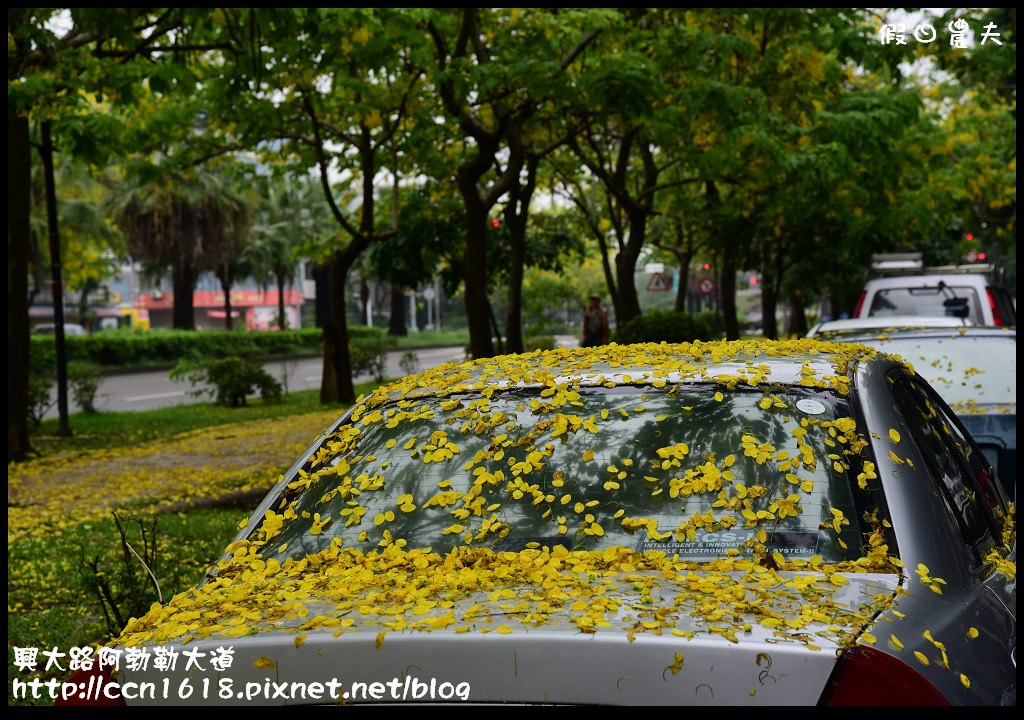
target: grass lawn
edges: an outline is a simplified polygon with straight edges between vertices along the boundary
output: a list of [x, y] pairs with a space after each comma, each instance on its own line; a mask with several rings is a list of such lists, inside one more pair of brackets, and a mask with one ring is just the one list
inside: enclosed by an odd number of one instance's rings
[[[34, 672], [15, 668], [13, 646], [68, 652], [71, 647], [101, 646], [115, 637], [127, 619], [143, 614], [159, 596], [141, 563], [127, 557], [113, 513], [115, 508], [129, 544], [149, 559], [164, 602], [199, 582], [221, 554], [256, 504], [260, 495], [342, 408], [329, 409], [319, 404], [317, 390], [290, 393], [281, 403], [266, 404], [256, 399], [248, 407], [231, 409], [210, 404], [187, 405], [146, 411], [71, 415], [72, 438], [56, 437], [57, 420], [44, 421], [31, 440], [41, 456], [8, 469], [8, 567], [9, 705], [51, 705], [51, 700], [13, 697], [13, 679], [67, 679], [67, 671], [45, 670], [45, 658]], [[185, 500], [184, 504], [234, 488], [250, 491], [237, 500], [222, 501], [213, 507], [195, 507], [179, 512], [155, 512], [164, 500]], [[371, 391], [378, 383], [358, 384], [357, 395]], [[251, 453], [255, 466], [237, 462]]]
[[[68, 653], [71, 647], [102, 646], [118, 634], [122, 622], [145, 613], [159, 596], [139, 561], [125, 562], [119, 532], [112, 517], [84, 523], [59, 532], [24, 539], [8, 545], [8, 581], [9, 705], [52, 705], [51, 700], [13, 697], [13, 679], [28, 681], [33, 678], [67, 680], [67, 658], [63, 663], [66, 672], [45, 669], [45, 660], [39, 664], [38, 672], [20, 671], [13, 664], [13, 647], [31, 647]], [[241, 508], [206, 508], [157, 516], [121, 519], [129, 544], [144, 556], [147, 543], [155, 548], [153, 568], [164, 601], [198, 583], [233, 537], [248, 511]], [[140, 528], [155, 521], [156, 533], [143, 542]], [[102, 592], [109, 592], [110, 601], [102, 600]]]
[[424, 330], [404, 336], [391, 338], [395, 343], [395, 347], [399, 349], [408, 349], [432, 347], [464, 346], [469, 343], [469, 336], [467, 328], [458, 330]]
[[[329, 408], [319, 403], [319, 390], [311, 389], [289, 393], [278, 403], [265, 403], [259, 398], [250, 399], [246, 407], [230, 408], [209, 403], [182, 405], [143, 411], [103, 412], [91, 414], [77, 413], [70, 416], [69, 423], [73, 434], [71, 438], [57, 436], [58, 422], [56, 418], [44, 420], [32, 434], [31, 439], [34, 449], [44, 456], [56, 451], [128, 447], [198, 429], [231, 423], [287, 417]], [[379, 383], [369, 382], [356, 385], [356, 396], [372, 391]], [[339, 415], [343, 406], [337, 405]]]

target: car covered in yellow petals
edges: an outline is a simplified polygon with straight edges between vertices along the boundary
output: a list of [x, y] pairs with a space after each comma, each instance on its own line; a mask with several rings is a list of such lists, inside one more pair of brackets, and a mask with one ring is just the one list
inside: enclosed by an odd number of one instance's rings
[[127, 704], [197, 704], [417, 702], [747, 705], [1013, 703], [1015, 698], [1015, 513], [985, 457], [936, 393], [907, 367], [864, 346], [802, 340], [639, 345], [556, 350], [444, 365], [386, 386], [361, 399], [320, 436], [258, 507], [203, 583], [130, 622], [117, 643], [126, 651], [176, 653], [176, 667], [120, 668], [105, 683], [132, 690]]
[[933, 324], [945, 318], [926, 318], [923, 327], [920, 318], [895, 319], [890, 324], [875, 319], [825, 322], [813, 327], [809, 336], [834, 342], [853, 342], [868, 345], [880, 351], [898, 355], [907, 362], [933, 386], [957, 415], [998, 473], [1010, 498], [1016, 499], [1016, 328], [971, 326], [940, 327]]

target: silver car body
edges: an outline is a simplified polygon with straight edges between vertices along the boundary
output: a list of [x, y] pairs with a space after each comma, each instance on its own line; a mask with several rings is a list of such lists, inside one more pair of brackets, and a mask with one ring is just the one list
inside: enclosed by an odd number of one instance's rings
[[[263, 697], [272, 684], [340, 681], [345, 689], [353, 682], [400, 680], [403, 697], [385, 696], [384, 701], [424, 701], [408, 694], [410, 679], [469, 684], [471, 703], [505, 703], [803, 705], [819, 703], [843, 653], [821, 622], [806, 628], [806, 637], [785, 643], [756, 622], [732, 640], [707, 631], [707, 619], [681, 613], [672, 633], [630, 633], [640, 608], [672, 607], [673, 597], [658, 584], [650, 597], [642, 596], [643, 573], [607, 591], [622, 603], [608, 628], [584, 634], [567, 614], [537, 628], [497, 629], [507, 620], [496, 613], [481, 619], [473, 632], [397, 630], [381, 636], [379, 626], [362, 626], [359, 619], [339, 635], [330, 627], [304, 633], [300, 644], [294, 628], [260, 623], [248, 636], [228, 638], [213, 636], [192, 641], [186, 646], [208, 652], [230, 644], [235, 654], [231, 671], [223, 674], [152, 670], [120, 674], [121, 681], [187, 683], [198, 690], [185, 702], [234, 705], [245, 700], [250, 688], [258, 702], [334, 702], [331, 698]], [[855, 613], [873, 598], [884, 598], [887, 609], [864, 619], [860, 642], [915, 669], [952, 704], [997, 705], [1015, 699], [1015, 582], [968, 548], [920, 448], [910, 441], [900, 444], [901, 457], [891, 457], [890, 429], [909, 439], [914, 432], [892, 398], [893, 385], [908, 372], [891, 358], [864, 352], [856, 363], [836, 369], [816, 346], [799, 358], [781, 358], [770, 352], [754, 359], [771, 370], [765, 382], [798, 385], [811, 364], [822, 372], [846, 374], [859, 427], [870, 430], [869, 449], [881, 484], [873, 494], [891, 525], [891, 538], [906, 569], [904, 573], [849, 573], [831, 601]], [[253, 536], [267, 511], [277, 506], [287, 487], [331, 435], [349, 420], [351, 410], [321, 435], [254, 512], [237, 541]], [[644, 368], [601, 367], [574, 383], [650, 383]], [[795, 609], [781, 596], [760, 597], [757, 612], [793, 613]], [[744, 372], [751, 364], [725, 362], [700, 368], [707, 377]], [[924, 584], [916, 567], [945, 582], [940, 594]], [[446, 371], [467, 385], [479, 364]], [[486, 589], [461, 601], [457, 612], [488, 595]], [[332, 609], [305, 600], [311, 615]], [[553, 367], [571, 350], [545, 356]], [[226, 696], [218, 695], [218, 681], [229, 678]], [[1015, 562], [1015, 535], [1009, 554], [1003, 551], [1005, 561]], [[666, 382], [693, 381], [693, 375], [668, 377]], [[999, 493], [996, 501], [1005, 513], [1008, 501]], [[782, 570], [784, 577], [814, 574]], [[928, 665], [914, 658], [920, 652]]]

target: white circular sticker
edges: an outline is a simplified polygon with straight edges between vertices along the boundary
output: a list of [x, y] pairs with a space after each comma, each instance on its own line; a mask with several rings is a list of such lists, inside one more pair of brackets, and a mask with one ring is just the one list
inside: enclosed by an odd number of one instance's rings
[[797, 408], [805, 413], [813, 415], [818, 415], [824, 413], [826, 409], [825, 405], [818, 400], [805, 398], [798, 401], [796, 405]]

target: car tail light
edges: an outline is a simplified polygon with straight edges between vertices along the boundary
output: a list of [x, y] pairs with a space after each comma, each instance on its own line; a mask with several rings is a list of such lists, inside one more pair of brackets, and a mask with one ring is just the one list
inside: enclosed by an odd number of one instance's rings
[[863, 307], [865, 301], [866, 295], [866, 291], [862, 291], [858, 300], [854, 314], [852, 318], [857, 318], [861, 317], [861, 311]]
[[1004, 323], [999, 310], [991, 287], [987, 287], [986, 291], [990, 307], [992, 311], [993, 319], [993, 324], [997, 326], [1002, 326]]
[[840, 705], [874, 706], [885, 705], [907, 706], [912, 705], [948, 705], [949, 701], [915, 670], [898, 659], [880, 651], [862, 646], [858, 646], [848, 651], [839, 659], [830, 679], [819, 701], [819, 705], [835, 706]]
[[[54, 706], [103, 707], [125, 706], [120, 694], [119, 686], [111, 681], [110, 676], [112, 668], [108, 667], [99, 668], [98, 663], [94, 663], [91, 669], [87, 670], [82, 669], [75, 672], [68, 681], [59, 686], [60, 695], [55, 699]], [[72, 694], [71, 684], [76, 686]]]

